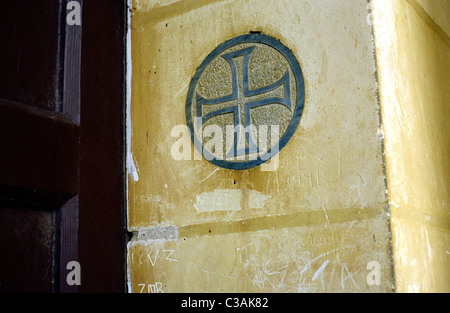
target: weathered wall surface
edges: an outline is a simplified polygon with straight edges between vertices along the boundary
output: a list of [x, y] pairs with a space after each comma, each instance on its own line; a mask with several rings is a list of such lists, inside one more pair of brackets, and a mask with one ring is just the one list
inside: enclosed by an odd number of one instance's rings
[[374, 0], [373, 4], [374, 28], [378, 65], [383, 126], [385, 138], [386, 164], [390, 206], [396, 291], [401, 292], [450, 292], [450, 144], [450, 101], [449, 75], [450, 67], [450, 18], [450, 2], [443, 0]]
[[[229, 1], [134, 1], [131, 6], [131, 45], [132, 74], [129, 112], [128, 191], [128, 228], [134, 235], [128, 246], [129, 287], [131, 292], [200, 292], [204, 291], [251, 292], [256, 291], [279, 292], [307, 292], [348, 291], [390, 292], [393, 287], [387, 202], [374, 48], [368, 3], [364, 0], [329, 1], [323, 0]], [[301, 65], [305, 82], [305, 103], [300, 123], [290, 141], [279, 154], [278, 165], [237, 171], [218, 167], [204, 160], [175, 160], [171, 152], [180, 135], [173, 127], [186, 124], [185, 110], [188, 88], [197, 68], [209, 53], [225, 40], [256, 30], [277, 39], [291, 50]], [[372, 268], [366, 266], [374, 260], [379, 266], [380, 282], [367, 281]]]

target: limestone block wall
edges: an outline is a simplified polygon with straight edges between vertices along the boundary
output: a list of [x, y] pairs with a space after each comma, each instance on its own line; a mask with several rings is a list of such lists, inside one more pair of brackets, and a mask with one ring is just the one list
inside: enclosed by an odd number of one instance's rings
[[[130, 4], [128, 43], [127, 165], [128, 171], [128, 229], [134, 234], [128, 245], [128, 286], [130, 292], [389, 292], [408, 289], [409, 284], [402, 282], [415, 253], [426, 252], [431, 255], [426, 264], [438, 267], [448, 264], [448, 248], [440, 246], [448, 234], [448, 145], [442, 134], [448, 134], [448, 102], [442, 95], [448, 94], [444, 69], [448, 64], [448, 44], [445, 40], [446, 20], [433, 5], [424, 1], [413, 2], [424, 10], [418, 17], [409, 0], [387, 5], [387, 1], [344, 0], [215, 0], [177, 1], [133, 0]], [[187, 127], [186, 106], [193, 80], [201, 65], [211, 52], [228, 40], [247, 34], [260, 34], [274, 39], [289, 49], [301, 68], [304, 85], [304, 102], [300, 120], [287, 144], [272, 160], [253, 168], [237, 170], [218, 166], [203, 158], [194, 147]], [[409, 60], [414, 55], [393, 47], [398, 45], [397, 28], [403, 28], [405, 40], [415, 40], [409, 30], [422, 27], [418, 22], [406, 30], [396, 19], [412, 15], [420, 21], [424, 16], [441, 21], [439, 35], [424, 34], [420, 45], [437, 44], [435, 55], [441, 66], [419, 63], [424, 56]], [[262, 74], [249, 70], [250, 81], [266, 81], [271, 74], [277, 80], [277, 71], [266, 71], [264, 77], [252, 77]], [[407, 177], [417, 183], [430, 166], [434, 171], [419, 186], [405, 183]], [[392, 75], [404, 76], [404, 85], [394, 88], [390, 80]], [[424, 150], [407, 151], [411, 147], [429, 147], [430, 157], [423, 158]], [[223, 85], [229, 84], [227, 62], [222, 75], [210, 74], [223, 78]], [[421, 75], [435, 75], [434, 70], [442, 74], [435, 84]], [[413, 199], [418, 194], [417, 206], [405, 205], [400, 199]], [[411, 97], [411, 109], [398, 108], [407, 97]], [[407, 72], [413, 63], [423, 66], [424, 71]], [[428, 236], [428, 241], [415, 240], [410, 234]], [[401, 94], [409, 83], [416, 93]], [[414, 139], [400, 134], [407, 131], [418, 135]], [[413, 164], [422, 169], [417, 172], [408, 167]], [[292, 78], [281, 86], [295, 84]], [[431, 102], [431, 112], [422, 106]], [[419, 114], [429, 114], [428, 123]], [[445, 278], [435, 277], [439, 282], [443, 286]], [[407, 240], [407, 249], [399, 243]], [[415, 258], [416, 266], [424, 259]], [[268, 57], [267, 66], [274, 60]]]

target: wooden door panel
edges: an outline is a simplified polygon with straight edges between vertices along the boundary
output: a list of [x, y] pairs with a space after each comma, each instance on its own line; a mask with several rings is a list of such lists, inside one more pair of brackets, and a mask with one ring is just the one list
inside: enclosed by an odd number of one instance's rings
[[124, 195], [124, 66], [124, 39], [125, 1], [98, 0], [83, 2], [81, 69], [80, 155], [79, 226], [78, 246], [79, 259], [82, 269], [82, 282], [78, 292], [122, 292], [126, 290], [125, 259], [125, 241], [126, 233], [124, 211], [125, 200]]
[[[67, 96], [77, 85], [64, 76], [78, 77], [79, 88], [79, 75], [73, 75], [75, 68], [65, 65], [71, 46], [65, 44], [66, 37], [65, 16], [66, 1], [41, 1], [19, 0], [0, 3], [0, 38], [2, 45], [0, 56], [1, 73], [0, 78], [0, 221], [1, 234], [0, 245], [2, 253], [0, 264], [0, 290], [5, 291], [32, 292], [60, 292], [59, 279], [62, 259], [77, 250], [75, 238], [60, 235], [76, 224], [76, 220], [67, 221], [68, 213], [64, 204], [78, 193], [79, 126], [76, 119], [76, 111], [69, 107], [79, 107], [79, 101], [69, 101]], [[78, 207], [71, 206], [72, 213], [78, 213]]]
[[62, 114], [6, 100], [0, 100], [0, 147], [3, 152], [0, 157], [0, 185], [9, 186], [11, 191], [20, 188], [27, 190], [34, 190], [54, 194], [63, 201], [55, 204], [60, 205], [77, 193], [78, 185], [78, 126]]
[[53, 277], [55, 276], [54, 267], [55, 241], [55, 224], [54, 211], [14, 207], [16, 208], [0, 208], [0, 245], [1, 249], [0, 266], [0, 292], [50, 292], [54, 291], [54, 284]]
[[61, 69], [58, 64], [60, 56], [60, 26], [61, 4], [66, 1], [40, 1], [19, 0], [15, 1], [1, 1], [0, 6], [0, 40], [2, 47], [0, 55], [0, 67], [2, 71], [0, 78], [0, 97], [29, 105], [46, 109], [53, 111], [57, 110], [60, 103], [61, 83], [60, 79]]
[[[66, 25], [66, 15], [73, 7], [66, 8], [69, 0], [36, 1], [30, 0], [20, 0], [0, 3], [0, 37], [2, 44], [0, 55], [0, 178], [0, 251], [0, 291], [76, 292], [122, 292], [126, 290], [125, 264], [124, 171], [124, 44], [125, 2], [120, 0], [78, 1], [82, 10], [81, 25]], [[67, 272], [66, 266], [69, 261], [78, 261], [81, 266], [81, 286], [66, 284]]]

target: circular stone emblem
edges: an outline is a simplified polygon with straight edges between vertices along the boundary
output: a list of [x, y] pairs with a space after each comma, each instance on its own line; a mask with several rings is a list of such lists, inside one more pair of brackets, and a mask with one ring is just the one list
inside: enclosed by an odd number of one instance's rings
[[186, 119], [194, 145], [205, 159], [220, 167], [239, 170], [253, 168], [267, 161], [278, 153], [289, 141], [296, 129], [302, 113], [304, 102], [304, 81], [300, 66], [293, 53], [278, 40], [263, 34], [248, 34], [233, 38], [221, 44], [208, 55], [197, 70], [190, 84], [186, 104]]

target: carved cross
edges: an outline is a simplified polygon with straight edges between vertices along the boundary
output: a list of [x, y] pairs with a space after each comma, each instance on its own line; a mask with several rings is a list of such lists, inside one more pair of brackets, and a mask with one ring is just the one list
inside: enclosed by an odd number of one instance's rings
[[[260, 151], [250, 129], [251, 124], [250, 111], [251, 109], [271, 104], [280, 104], [285, 106], [292, 111], [291, 102], [290, 77], [288, 69], [281, 79], [271, 85], [251, 90], [249, 88], [249, 63], [250, 57], [255, 47], [253, 46], [222, 55], [222, 57], [230, 64], [232, 75], [232, 94], [214, 99], [206, 99], [196, 93], [197, 113], [198, 121], [201, 117], [201, 124], [197, 126], [199, 130], [207, 120], [218, 115], [230, 113], [234, 113], [234, 125], [235, 129], [234, 136], [234, 141], [232, 149], [228, 152], [227, 157], [232, 157]], [[284, 89], [284, 98], [271, 96], [270, 92], [283, 85]], [[246, 139], [249, 145], [240, 145], [241, 131], [245, 131]], [[203, 106], [213, 106], [218, 108], [203, 115]], [[243, 62], [235, 63], [235, 58], [241, 57], [244, 56]], [[242, 68], [237, 68], [239, 63]], [[239, 149], [238, 146], [245, 147]], [[260, 95], [267, 95], [262, 97]]]

